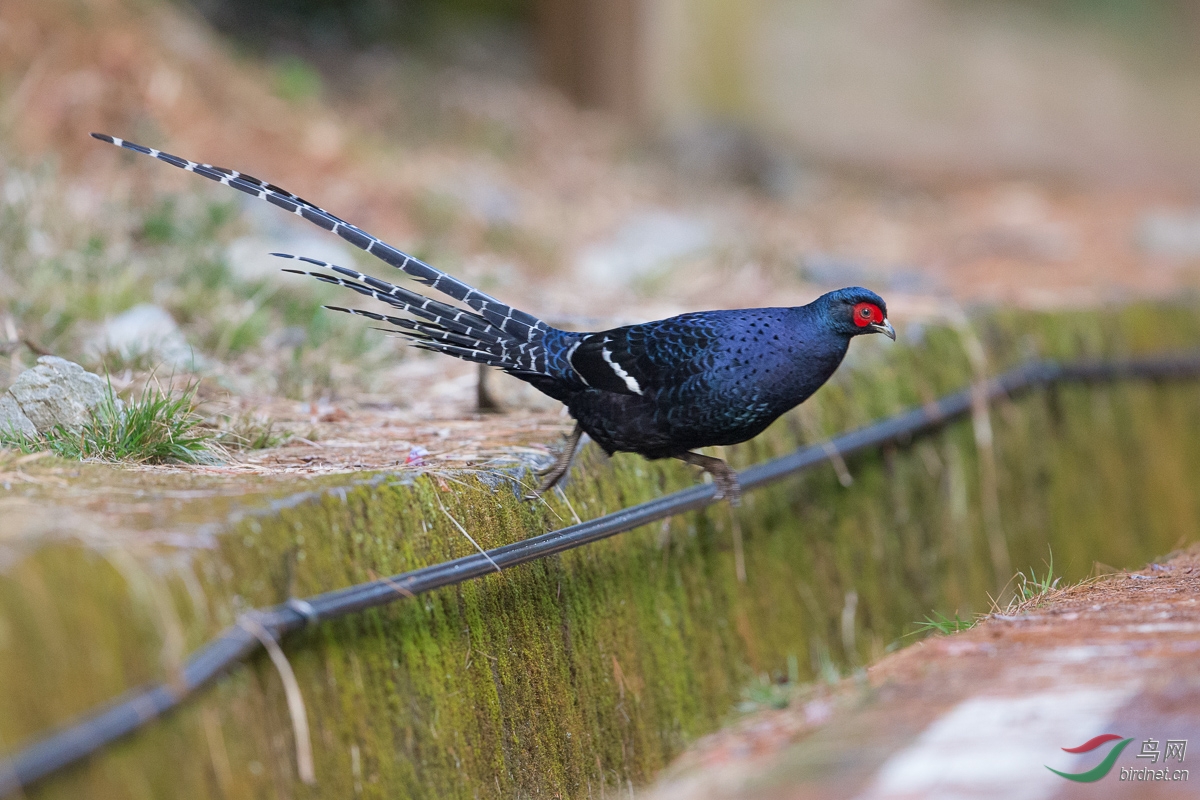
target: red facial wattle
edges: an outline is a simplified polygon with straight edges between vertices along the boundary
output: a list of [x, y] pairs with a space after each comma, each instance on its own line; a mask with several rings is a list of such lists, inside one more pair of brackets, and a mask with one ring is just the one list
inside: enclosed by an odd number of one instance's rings
[[861, 327], [866, 327], [873, 324], [882, 324], [885, 319], [883, 312], [877, 305], [867, 302], [862, 302], [854, 306], [853, 313], [853, 319], [856, 326]]

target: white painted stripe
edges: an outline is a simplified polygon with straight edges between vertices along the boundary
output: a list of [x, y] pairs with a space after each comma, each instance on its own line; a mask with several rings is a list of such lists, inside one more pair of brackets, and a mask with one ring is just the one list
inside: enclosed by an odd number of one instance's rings
[[1067, 689], [1017, 697], [997, 696], [976, 697], [963, 702], [929, 726], [911, 745], [890, 758], [882, 767], [872, 785], [857, 800], [1009, 800], [1043, 800], [1067, 788], [1069, 782], [1047, 770], [1046, 765], [1067, 772], [1083, 772], [1098, 763], [1104, 754], [1065, 754], [1060, 748], [1077, 746], [1100, 734], [1128, 730], [1112, 717], [1137, 690], [1133, 686], [1116, 689]]

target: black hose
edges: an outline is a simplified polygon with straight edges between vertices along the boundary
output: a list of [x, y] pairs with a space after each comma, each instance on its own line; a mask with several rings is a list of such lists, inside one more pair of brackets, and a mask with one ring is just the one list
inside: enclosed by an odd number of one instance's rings
[[[251, 612], [256, 622], [277, 639], [300, 628], [455, 584], [587, 544], [682, 512], [700, 509], [714, 502], [714, 486], [698, 485], [599, 518], [497, 548], [386, 578]], [[941, 427], [969, 413], [973, 402], [993, 400], [1062, 382], [1093, 383], [1130, 379], [1157, 380], [1200, 379], [1200, 352], [1117, 362], [1089, 361], [1063, 365], [1048, 361], [1032, 361], [978, 385], [836, 437], [826, 443], [800, 448], [792, 453], [748, 468], [738, 476], [744, 492], [753, 490], [828, 461], [833, 451], [846, 455], [891, 444], [905, 444], [915, 436]], [[235, 624], [196, 652], [173, 681], [129, 692], [0, 761], [0, 794], [14, 793], [82, 759], [166, 713], [256, 651], [262, 644], [249, 630]]]

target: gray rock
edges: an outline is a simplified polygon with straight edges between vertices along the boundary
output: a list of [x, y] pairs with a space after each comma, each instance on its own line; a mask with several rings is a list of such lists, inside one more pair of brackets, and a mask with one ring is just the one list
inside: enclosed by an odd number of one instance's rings
[[509, 410], [518, 409], [545, 412], [553, 412], [562, 409], [562, 404], [545, 395], [526, 382], [499, 370], [489, 367], [481, 367], [478, 379], [484, 383], [486, 393], [498, 406], [500, 410]]
[[0, 438], [17, 434], [33, 437], [37, 436], [37, 430], [31, 421], [22, 411], [19, 405], [11, 395], [6, 393], [0, 396]]
[[303, 326], [287, 326], [270, 333], [263, 341], [263, 347], [269, 350], [292, 349], [303, 346], [308, 341], [308, 332]]
[[591, 245], [577, 254], [576, 265], [579, 273], [595, 284], [626, 284], [640, 277], [651, 275], [669, 268], [674, 262], [703, 253], [713, 246], [714, 240], [707, 223], [697, 218], [660, 210], [652, 210], [634, 216], [624, 223], [609, 240]]
[[666, 140], [668, 153], [682, 170], [706, 180], [737, 183], [758, 188], [776, 199], [785, 200], [797, 197], [812, 180], [791, 148], [782, 145], [745, 126], [714, 121], [708, 121], [680, 128]]
[[[53, 356], [42, 356], [36, 366], [21, 373], [7, 392], [38, 433], [46, 433], [58, 425], [77, 430], [90, 421], [92, 409], [104, 401], [108, 395], [108, 388], [104, 380], [75, 363]], [[118, 410], [123, 405], [117, 400]]]
[[482, 172], [475, 172], [446, 185], [448, 193], [474, 216], [489, 225], [496, 226], [515, 225], [519, 222], [522, 212], [522, 203], [520, 195], [513, 187], [501, 182]]
[[1145, 253], [1169, 258], [1186, 259], [1200, 257], [1200, 210], [1179, 211], [1160, 209], [1145, 213], [1139, 222], [1136, 237], [1136, 244]]
[[843, 257], [820, 252], [809, 252], [802, 256], [799, 263], [800, 274], [804, 280], [823, 286], [835, 286], [865, 285], [877, 276], [859, 259]]
[[889, 290], [914, 293], [939, 291], [941, 287], [935, 278], [917, 268], [891, 267], [884, 269], [873, 269], [862, 260], [837, 256], [819, 252], [812, 252], [804, 254], [799, 261], [799, 273], [802, 278], [823, 288], [833, 289], [857, 285], [882, 291]]
[[98, 356], [107, 353], [117, 353], [126, 358], [147, 354], [169, 366], [187, 369], [199, 367], [202, 361], [187, 342], [174, 319], [164, 308], [150, 304], [139, 304], [106, 322], [98, 337], [89, 344], [89, 350]]
[[240, 237], [229, 244], [225, 254], [230, 271], [237, 280], [248, 282], [268, 281], [277, 282], [282, 285], [293, 280], [298, 281], [303, 279], [290, 275], [280, 275], [283, 268], [296, 268], [298, 264], [271, 256], [272, 252], [283, 252], [307, 257], [343, 266], [354, 267], [354, 258], [350, 249], [337, 240], [326, 235], [319, 236], [302, 232], [289, 235], [256, 235]]

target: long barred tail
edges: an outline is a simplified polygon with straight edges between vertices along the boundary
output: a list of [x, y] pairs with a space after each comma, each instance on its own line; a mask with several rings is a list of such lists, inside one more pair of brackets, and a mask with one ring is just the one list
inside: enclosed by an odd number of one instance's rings
[[335, 306], [324, 306], [331, 310], [361, 316], [396, 326], [390, 332], [399, 333], [417, 347], [504, 369], [517, 374], [546, 374], [546, 358], [540, 335], [531, 342], [516, 338], [477, 313], [449, 305], [351, 269], [310, 258], [281, 253], [272, 253], [277, 257], [296, 260], [335, 271], [338, 275], [301, 269], [284, 268], [285, 272], [310, 276], [327, 283], [344, 287], [388, 304], [417, 318], [412, 319]]
[[[149, 156], [231, 187], [280, 207], [340, 236], [348, 242], [474, 310], [473, 314], [354, 271], [318, 262], [309, 262], [328, 267], [353, 279], [348, 281], [330, 275], [292, 270], [372, 296], [424, 319], [423, 323], [406, 320], [410, 325], [401, 324], [388, 316], [382, 319], [400, 327], [416, 345], [485, 363], [484, 356], [501, 359], [494, 365], [520, 372], [546, 373], [546, 362], [540, 343], [545, 334], [553, 329], [536, 317], [514, 308], [403, 252], [355, 226], [279, 187], [237, 171], [192, 161], [104, 134], [92, 133], [91, 137]], [[438, 339], [439, 333], [470, 338], [475, 333], [496, 338], [477, 340], [478, 348], [457, 339]], [[475, 321], [467, 335], [451, 326], [456, 314]], [[374, 318], [370, 313], [334, 308]], [[506, 344], [493, 354], [501, 341]], [[510, 357], [514, 359], [510, 364], [502, 360]]]

